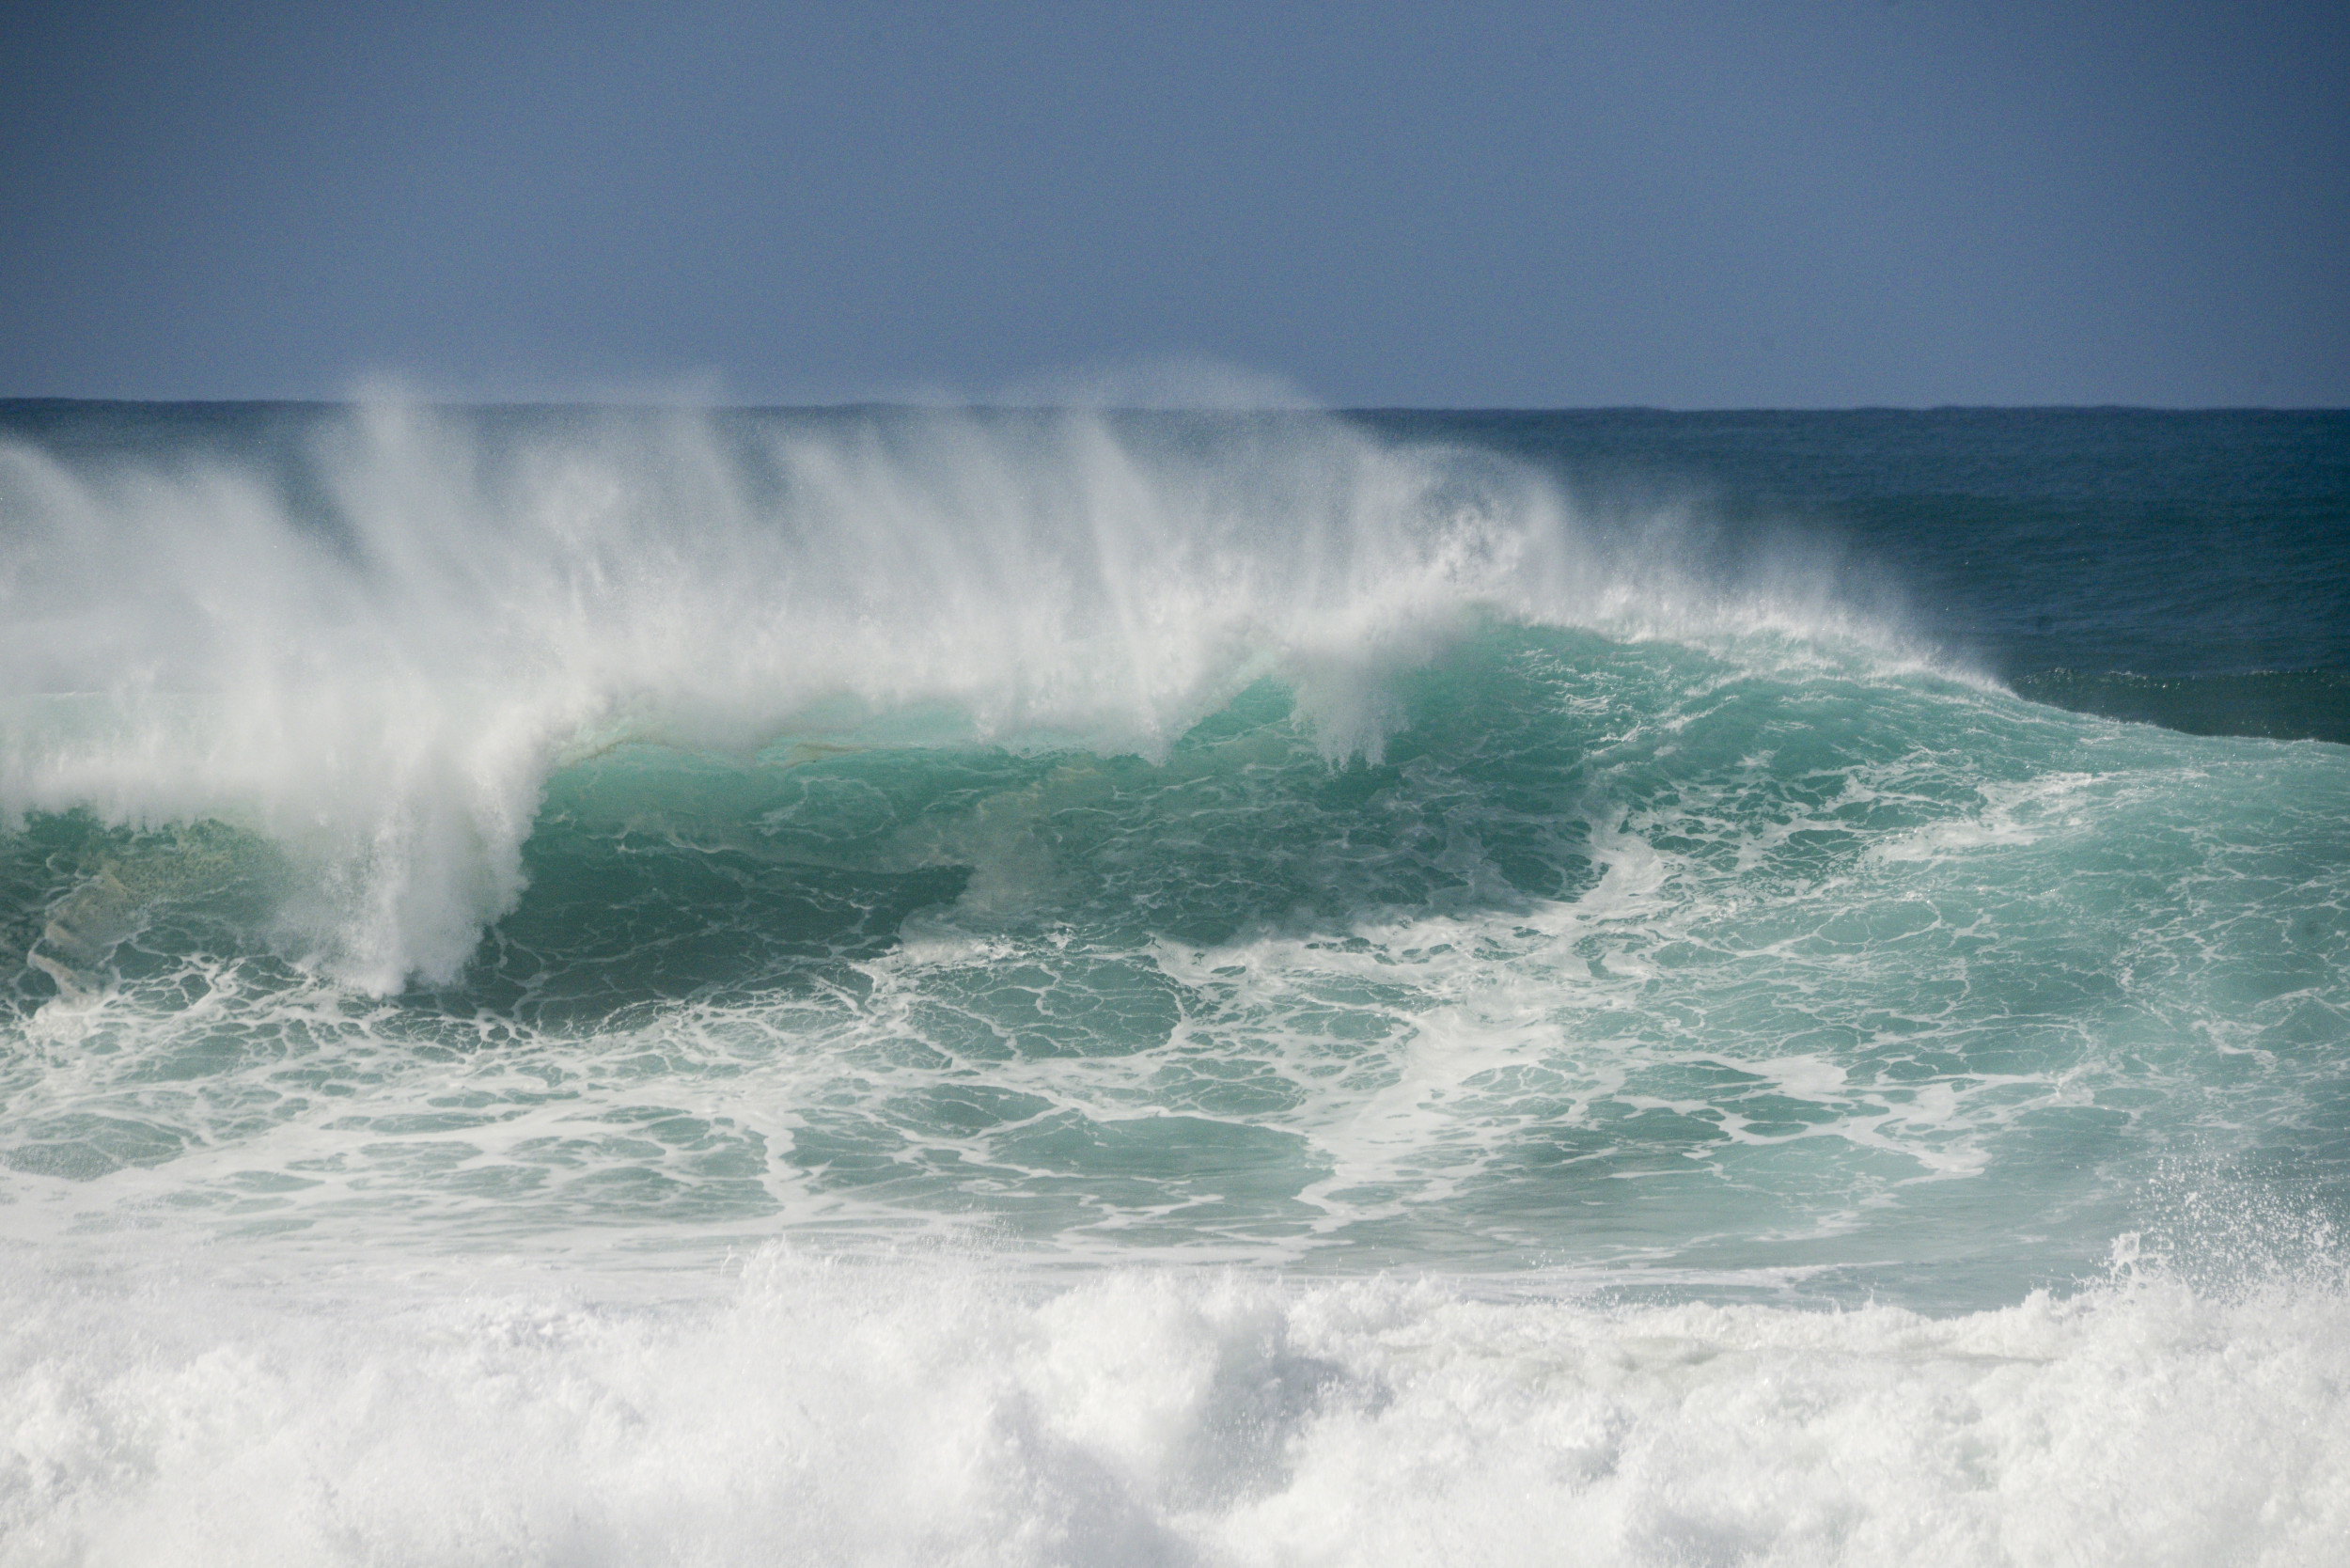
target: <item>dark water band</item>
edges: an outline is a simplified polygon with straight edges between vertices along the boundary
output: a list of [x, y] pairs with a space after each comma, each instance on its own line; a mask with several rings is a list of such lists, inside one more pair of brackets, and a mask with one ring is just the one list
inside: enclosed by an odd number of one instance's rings
[[2152, 677], [2124, 673], [2095, 673], [2059, 668], [2018, 676], [2010, 682], [2019, 696], [2071, 711], [2153, 724], [2191, 734], [2317, 740], [2350, 745], [2350, 670], [2280, 671], [2190, 677]]

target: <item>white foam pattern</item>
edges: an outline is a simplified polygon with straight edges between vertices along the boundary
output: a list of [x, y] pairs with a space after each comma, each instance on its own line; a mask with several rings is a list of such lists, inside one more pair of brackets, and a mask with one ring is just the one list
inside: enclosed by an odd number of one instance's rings
[[262, 1294], [199, 1273], [80, 1285], [9, 1266], [0, 1294], [0, 1564], [185, 1565], [380, 1563], [1430, 1564], [1482, 1561], [1607, 1565], [2327, 1564], [2350, 1529], [2350, 1297], [2326, 1275], [2227, 1296], [2130, 1272], [2081, 1294], [1940, 1320], [1882, 1306], [1835, 1313], [1740, 1306], [1611, 1307], [1547, 1294], [1481, 1298], [1433, 1278], [1290, 1286], [1264, 1276], [1125, 1271], [1056, 1288], [949, 1259], [852, 1264], [770, 1251], [714, 1300], [626, 1307], [506, 1289], [423, 1297], [390, 1283]]

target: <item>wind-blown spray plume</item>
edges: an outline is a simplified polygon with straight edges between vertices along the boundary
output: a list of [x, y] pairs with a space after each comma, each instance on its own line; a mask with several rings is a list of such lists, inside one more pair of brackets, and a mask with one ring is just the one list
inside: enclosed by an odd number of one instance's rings
[[1530, 472], [1477, 453], [1379, 445], [1327, 418], [1170, 417], [1139, 424], [1092, 415], [906, 415], [822, 427], [667, 415], [465, 420], [384, 404], [315, 429], [276, 463], [211, 457], [165, 468], [76, 469], [24, 445], [0, 448], [0, 518], [9, 551], [0, 686], [10, 710], [0, 764], [0, 808], [14, 815], [86, 807], [112, 822], [151, 824], [213, 819], [260, 834], [304, 868], [278, 933], [290, 952], [366, 989], [448, 980], [525, 886], [520, 855], [551, 769], [624, 741], [744, 752], [791, 735], [1164, 754], [1174, 738], [1261, 677], [1287, 683], [1329, 757], [1376, 756], [1397, 718], [1387, 678], [1422, 662], [1478, 616], [1686, 633], [1833, 618], [1823, 601], [1729, 594], [1690, 578], [1654, 547], [1600, 541]]

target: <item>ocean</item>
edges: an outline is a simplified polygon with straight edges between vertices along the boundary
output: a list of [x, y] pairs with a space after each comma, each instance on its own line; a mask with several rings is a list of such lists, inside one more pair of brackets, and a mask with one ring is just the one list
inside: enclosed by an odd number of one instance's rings
[[9, 402], [0, 416], [0, 1563], [2326, 1564], [2350, 1552], [2350, 413], [2053, 410], [1723, 414], [625, 409]]

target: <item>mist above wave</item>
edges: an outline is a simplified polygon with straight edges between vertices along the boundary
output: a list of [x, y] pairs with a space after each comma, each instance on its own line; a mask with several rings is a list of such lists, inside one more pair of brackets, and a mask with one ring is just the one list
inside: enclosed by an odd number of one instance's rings
[[1670, 525], [1595, 528], [1533, 472], [1483, 452], [1386, 444], [1322, 416], [884, 414], [769, 419], [617, 412], [532, 420], [379, 403], [326, 419], [276, 460], [129, 448], [73, 460], [25, 443], [0, 447], [0, 526], [11, 565], [0, 584], [0, 812], [92, 809], [110, 822], [149, 825], [218, 819], [263, 836], [302, 870], [277, 920], [283, 947], [347, 982], [374, 991], [450, 979], [525, 886], [520, 851], [555, 767], [623, 741], [747, 753], [782, 735], [1081, 748], [1150, 757], [1261, 678], [1287, 684], [1327, 757], [1375, 756], [1401, 715], [1388, 682], [1436, 654], [1480, 616], [1688, 637], [1774, 628], [1802, 635], [1884, 640], [1800, 573], [1737, 580], [1694, 569]]

